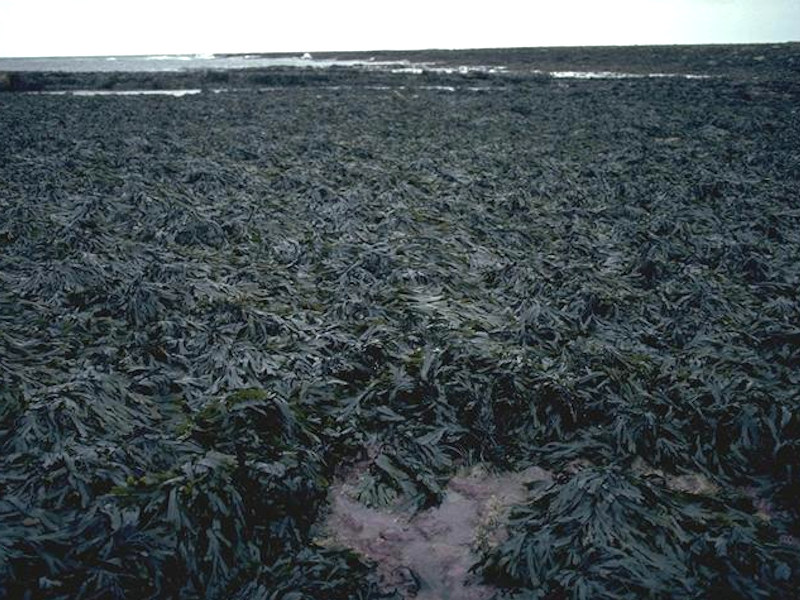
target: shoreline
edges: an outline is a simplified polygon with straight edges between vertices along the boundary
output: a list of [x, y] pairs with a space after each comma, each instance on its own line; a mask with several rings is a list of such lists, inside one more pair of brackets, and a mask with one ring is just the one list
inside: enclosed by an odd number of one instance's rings
[[800, 80], [800, 43], [783, 44], [702, 46], [555, 48], [435, 51], [333, 53], [317, 53], [312, 60], [297, 59], [296, 66], [248, 67], [244, 59], [233, 68], [215, 68], [213, 59], [201, 59], [198, 67], [161, 71], [155, 65], [151, 71], [116, 71], [105, 68], [100, 72], [45, 71], [3, 70], [0, 60], [0, 91], [40, 91], [70, 89], [159, 89], [219, 87], [257, 87], [261, 85], [314, 85], [335, 82], [412, 84], [422, 78], [432, 83], [447, 85], [477, 79], [492, 81], [527, 80], [574, 72], [627, 74], [631, 77], [665, 75], [721, 78], [740, 82], [798, 84]]
[[800, 585], [800, 404], [797, 393], [800, 358], [800, 211], [797, 206], [800, 89], [793, 79], [669, 78], [561, 80], [537, 75], [364, 73], [337, 71], [108, 76], [45, 75], [29, 82], [101, 90], [203, 90], [245, 81], [241, 93], [198, 92], [184, 97], [0, 93], [0, 515], [0, 596], [208, 598], [292, 597], [331, 598], [423, 597], [457, 580], [482, 600], [494, 591], [562, 598], [573, 580], [598, 597], [736, 597], [743, 588], [760, 597], [793, 600]]

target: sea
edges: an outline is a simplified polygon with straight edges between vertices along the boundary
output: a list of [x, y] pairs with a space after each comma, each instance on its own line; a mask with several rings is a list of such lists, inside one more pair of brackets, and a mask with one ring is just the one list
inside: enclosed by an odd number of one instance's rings
[[401, 68], [408, 65], [407, 61], [379, 61], [367, 59], [358, 60], [318, 59], [306, 53], [294, 56], [268, 57], [260, 55], [218, 55], [210, 54], [111, 56], [67, 57], [0, 58], [0, 72], [24, 71], [77, 72], [176, 72], [180, 71], [217, 69], [221, 70], [250, 68], [283, 67], [326, 68], [335, 66], [372, 68], [381, 69]]

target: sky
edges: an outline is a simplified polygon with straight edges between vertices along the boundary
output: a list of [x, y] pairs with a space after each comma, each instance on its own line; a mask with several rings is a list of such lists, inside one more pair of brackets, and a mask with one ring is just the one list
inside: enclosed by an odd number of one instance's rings
[[525, 0], [457, 1], [415, 0], [387, 3], [357, 0], [208, 1], [198, 0], [0, 0], [0, 57], [247, 52], [300, 52], [355, 50], [657, 44], [781, 42], [800, 41], [800, 0]]

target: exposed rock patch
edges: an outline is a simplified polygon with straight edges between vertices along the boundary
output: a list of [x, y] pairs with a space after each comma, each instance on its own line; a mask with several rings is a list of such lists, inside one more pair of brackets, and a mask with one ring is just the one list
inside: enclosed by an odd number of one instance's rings
[[551, 474], [536, 466], [519, 473], [491, 474], [479, 465], [452, 478], [440, 506], [414, 514], [395, 509], [382, 510], [366, 507], [353, 497], [360, 472], [355, 472], [345, 480], [333, 486], [331, 494], [331, 511], [326, 526], [328, 537], [324, 540], [325, 544], [346, 546], [376, 562], [383, 591], [397, 590], [406, 598], [422, 600], [487, 600], [497, 590], [481, 583], [469, 570], [477, 559], [477, 552], [504, 540], [506, 515], [511, 505], [525, 501], [527, 483], [551, 479]]

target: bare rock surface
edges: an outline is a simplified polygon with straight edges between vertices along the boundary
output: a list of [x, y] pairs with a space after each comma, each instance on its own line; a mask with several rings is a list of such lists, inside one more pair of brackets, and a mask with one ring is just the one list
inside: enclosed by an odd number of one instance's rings
[[331, 492], [331, 511], [326, 526], [328, 544], [348, 547], [376, 563], [383, 591], [397, 590], [406, 598], [422, 600], [487, 600], [496, 592], [495, 588], [482, 584], [468, 571], [477, 559], [476, 552], [501, 541], [505, 535], [505, 520], [510, 507], [525, 500], [527, 483], [551, 479], [551, 474], [535, 466], [518, 473], [491, 474], [479, 465], [459, 474], [451, 479], [444, 498], [439, 506], [414, 514], [396, 508], [378, 509], [367, 507], [355, 499], [354, 491], [360, 474], [357, 470], [344, 480], [334, 485]]

